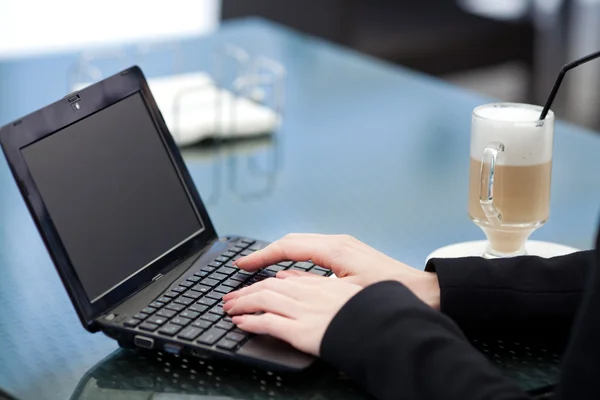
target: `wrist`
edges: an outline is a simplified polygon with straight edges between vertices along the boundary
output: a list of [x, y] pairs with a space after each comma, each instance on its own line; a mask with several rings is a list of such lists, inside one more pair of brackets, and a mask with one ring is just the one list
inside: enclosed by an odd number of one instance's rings
[[415, 270], [414, 272], [407, 276], [405, 271], [392, 279], [399, 282], [405, 286], [422, 301], [434, 309], [440, 311], [441, 291], [439, 284], [439, 280], [436, 273]]
[[426, 276], [428, 281], [427, 288], [428, 298], [424, 301], [433, 308], [439, 311], [440, 309], [441, 290], [439, 284], [439, 280], [437, 274], [430, 272], [426, 272]]

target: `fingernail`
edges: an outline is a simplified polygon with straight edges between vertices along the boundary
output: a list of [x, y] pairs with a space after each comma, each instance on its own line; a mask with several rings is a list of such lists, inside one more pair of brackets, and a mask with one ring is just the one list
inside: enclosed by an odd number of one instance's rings
[[244, 323], [245, 319], [245, 316], [235, 316], [232, 318], [232, 322], [236, 325], [238, 325]]
[[235, 304], [235, 300], [233, 299], [228, 301], [223, 305], [223, 310], [225, 311], [229, 311]]
[[232, 264], [234, 265], [238, 265], [238, 264], [240, 260], [244, 260], [245, 258], [245, 256], [239, 258], [235, 260], [234, 260]]
[[298, 276], [300, 275], [298, 272], [294, 271], [281, 271], [276, 274], [277, 279], [278, 278], [284, 279], [286, 278], [294, 276]]
[[227, 294], [225, 294], [222, 298], [222, 300], [226, 302], [234, 298], [236, 292], [231, 292]]

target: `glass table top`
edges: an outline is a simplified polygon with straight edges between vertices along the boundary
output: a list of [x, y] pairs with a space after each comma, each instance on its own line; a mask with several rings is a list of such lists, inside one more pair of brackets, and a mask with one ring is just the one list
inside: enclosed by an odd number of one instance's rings
[[[433, 249], [456, 242], [479, 239], [483, 236], [467, 217], [470, 117], [474, 106], [493, 101], [397, 66], [393, 66], [256, 19], [229, 22], [213, 35], [182, 42], [188, 70], [206, 70], [210, 65], [212, 48], [219, 43], [231, 42], [284, 64], [288, 72], [283, 126], [273, 135], [219, 146], [204, 146], [183, 150], [184, 158], [219, 235], [236, 234], [272, 241], [290, 232], [347, 233], [416, 268], [423, 268], [425, 258]], [[153, 398], [269, 398], [271, 392], [295, 398], [362, 398], [366, 396], [333, 370], [319, 372], [316, 379], [299, 376], [280, 378], [265, 371], [254, 372], [229, 364], [210, 369], [207, 365], [190, 366], [194, 361], [173, 360], [156, 354], [141, 355], [118, 350], [116, 343], [100, 334], [90, 334], [82, 328], [10, 174], [4, 158], [0, 156], [0, 387], [22, 399], [150, 398], [151, 388], [159, 388]], [[553, 164], [551, 215], [549, 222], [533, 235], [534, 239], [552, 241], [580, 248], [591, 248], [597, 222], [600, 186], [592, 183], [600, 171], [600, 141], [597, 134], [568, 124], [557, 123]], [[65, 72], [77, 55], [67, 54], [0, 62], [0, 125], [66, 95]], [[169, 74], [169, 68], [159, 56], [139, 63], [149, 77]], [[185, 393], [171, 390], [176, 384], [186, 385]], [[106, 66], [117, 72], [124, 65]]]

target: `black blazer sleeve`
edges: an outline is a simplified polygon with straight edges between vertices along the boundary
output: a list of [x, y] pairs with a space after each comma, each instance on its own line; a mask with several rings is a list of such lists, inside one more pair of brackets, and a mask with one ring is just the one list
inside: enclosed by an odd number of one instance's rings
[[424, 304], [400, 283], [388, 281], [375, 284], [364, 289], [351, 299], [335, 316], [327, 330], [321, 344], [321, 357], [361, 383], [379, 399], [386, 400], [436, 399], [451, 400], [505, 400], [528, 399], [527, 395], [513, 382], [504, 378], [481, 354], [472, 348], [454, 322], [446, 316]]
[[[369, 286], [350, 299], [334, 317], [323, 338], [320, 350], [322, 357], [361, 383], [379, 399], [510, 400], [529, 398], [513, 381], [507, 379], [470, 345], [459, 328], [452, 319], [424, 304], [400, 283], [388, 281]], [[505, 264], [514, 268], [513, 273], [528, 278], [523, 280], [496, 273], [489, 262], [484, 262], [482, 268], [475, 269], [477, 263], [456, 265], [456, 269], [466, 266], [473, 281], [457, 275], [444, 278], [444, 268], [434, 262], [444, 284], [468, 289], [446, 292], [443, 299], [452, 316], [471, 325], [476, 317], [486, 320], [488, 329], [498, 325], [485, 314], [485, 310], [508, 323], [520, 322], [531, 327], [518, 307], [528, 307], [530, 317], [549, 327], [563, 328], [551, 320], [553, 315], [571, 323], [576, 313], [575, 324], [564, 358], [556, 399], [600, 400], [600, 386], [597, 382], [600, 366], [600, 255], [583, 252], [572, 256], [546, 261], [538, 259], [519, 258]], [[491, 292], [495, 302], [478, 293], [485, 282], [501, 290]], [[557, 307], [559, 311], [547, 312], [543, 302], [536, 299], [537, 294], [545, 297], [548, 307]], [[473, 288], [472, 294], [479, 296], [476, 301], [468, 301], [469, 288]], [[581, 301], [580, 291], [586, 286], [585, 300]], [[509, 315], [509, 309], [519, 314], [518, 319]], [[575, 271], [570, 274], [564, 272], [563, 267]], [[520, 260], [530, 260], [532, 264], [522, 264]], [[522, 271], [532, 266], [538, 275], [528, 270]], [[541, 282], [546, 282], [549, 290], [544, 290]], [[466, 313], [458, 308], [459, 304], [470, 312]], [[561, 306], [560, 301], [569, 302], [568, 306]], [[495, 303], [502, 310], [492, 310]], [[596, 248], [600, 250], [600, 236]], [[580, 302], [579, 310], [575, 313], [575, 309]], [[476, 280], [480, 285], [472, 285]], [[532, 313], [541, 313], [541, 317]]]
[[479, 258], [433, 259], [428, 262], [425, 270], [438, 273], [441, 291], [441, 311], [455, 321], [465, 333], [476, 335], [492, 334], [496, 335], [537, 336], [543, 334], [545, 338], [564, 342], [568, 336], [577, 310], [582, 300], [587, 278], [594, 261], [594, 251], [582, 251], [570, 255], [546, 259], [538, 257], [528, 256], [490, 260]]

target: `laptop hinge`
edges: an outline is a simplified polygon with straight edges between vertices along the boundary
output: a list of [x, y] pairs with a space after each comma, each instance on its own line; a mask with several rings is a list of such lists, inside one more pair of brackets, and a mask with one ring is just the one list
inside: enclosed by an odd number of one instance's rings
[[161, 273], [157, 274], [152, 280], [154, 282], [158, 280], [163, 277], [163, 274]]

